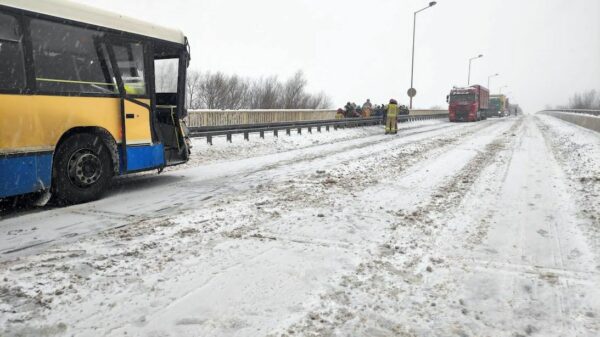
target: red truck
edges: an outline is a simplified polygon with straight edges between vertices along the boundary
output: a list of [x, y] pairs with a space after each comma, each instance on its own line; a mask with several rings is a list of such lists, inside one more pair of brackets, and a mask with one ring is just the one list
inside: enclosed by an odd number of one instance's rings
[[473, 86], [461, 88], [454, 87], [447, 97], [447, 101], [449, 104], [449, 122], [464, 121], [478, 121], [487, 118], [487, 111], [489, 107], [489, 90], [483, 86], [477, 85], [473, 85]]

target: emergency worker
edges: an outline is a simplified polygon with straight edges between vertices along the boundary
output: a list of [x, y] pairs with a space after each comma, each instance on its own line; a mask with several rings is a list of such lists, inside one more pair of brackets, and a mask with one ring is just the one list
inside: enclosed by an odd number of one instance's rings
[[387, 109], [386, 124], [385, 130], [385, 134], [397, 134], [397, 122], [398, 108], [398, 104], [396, 100], [392, 98], [389, 102]]
[[370, 99], [367, 99], [365, 103], [362, 105], [362, 109], [363, 113], [362, 112], [363, 117], [371, 117], [372, 110], [372, 106], [373, 107], [371, 102]]

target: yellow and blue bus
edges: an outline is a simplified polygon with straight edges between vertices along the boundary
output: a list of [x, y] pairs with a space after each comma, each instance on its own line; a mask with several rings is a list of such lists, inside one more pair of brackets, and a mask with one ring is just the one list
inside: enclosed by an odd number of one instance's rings
[[[167, 166], [185, 163], [190, 156], [182, 120], [185, 116], [185, 89], [186, 73], [190, 58], [187, 40], [182, 32], [65, 0], [0, 0], [0, 199], [42, 191], [51, 191], [53, 196], [64, 203], [82, 203], [99, 198], [109, 185], [113, 176], [155, 169], [161, 170]], [[170, 61], [177, 70], [175, 84], [168, 88], [158, 84], [154, 69]]]

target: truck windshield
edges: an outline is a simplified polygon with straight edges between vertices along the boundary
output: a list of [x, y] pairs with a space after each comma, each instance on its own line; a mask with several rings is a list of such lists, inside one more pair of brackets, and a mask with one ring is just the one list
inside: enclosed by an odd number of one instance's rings
[[475, 94], [451, 94], [450, 99], [451, 102], [471, 102], [475, 101]]

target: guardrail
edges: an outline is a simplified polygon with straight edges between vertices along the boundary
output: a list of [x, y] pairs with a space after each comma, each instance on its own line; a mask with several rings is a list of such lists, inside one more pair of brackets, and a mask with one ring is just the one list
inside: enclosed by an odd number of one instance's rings
[[[260, 137], [264, 138], [265, 132], [273, 132], [274, 137], [278, 137], [279, 131], [285, 131], [287, 135], [291, 135], [291, 130], [296, 130], [300, 135], [305, 128], [310, 134], [314, 128], [319, 132], [324, 128], [327, 132], [332, 128], [335, 130], [342, 128], [375, 125], [382, 124], [382, 117], [369, 117], [367, 118], [352, 118], [285, 122], [263, 123], [213, 126], [189, 127], [189, 136], [193, 138], [206, 138], [207, 142], [212, 145], [212, 139], [216, 136], [226, 136], [228, 142], [232, 142], [232, 135], [237, 134], [243, 134], [245, 140], [249, 140], [250, 133], [259, 133]], [[439, 114], [419, 115], [418, 116], [406, 115], [398, 116], [398, 122], [406, 122], [447, 118], [447, 114]]]
[[555, 110], [544, 110], [540, 112], [563, 120], [580, 126], [594, 131], [600, 132], [600, 110], [567, 109], [563, 109], [559, 110], [557, 109]]
[[[330, 109], [317, 110], [307, 109], [270, 109], [266, 110], [189, 110], [186, 119], [187, 125], [191, 127], [203, 127], [227, 125], [239, 125], [284, 122], [327, 120], [331, 120], [335, 118], [336, 110]], [[448, 110], [419, 110], [415, 109], [410, 111], [410, 115], [448, 114]]]

